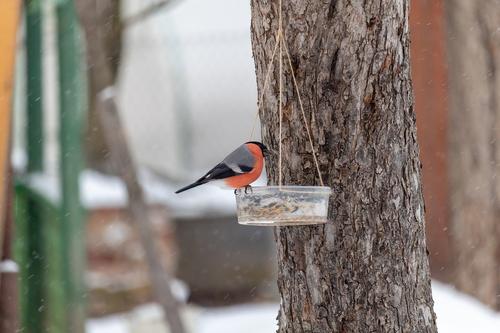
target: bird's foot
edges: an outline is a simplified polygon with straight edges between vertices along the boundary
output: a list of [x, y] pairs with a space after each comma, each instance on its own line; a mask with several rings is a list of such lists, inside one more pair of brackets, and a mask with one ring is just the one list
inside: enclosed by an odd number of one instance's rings
[[250, 185], [246, 185], [244, 190], [245, 194], [248, 194], [248, 190], [250, 193], [253, 193], [253, 190], [251, 186]]

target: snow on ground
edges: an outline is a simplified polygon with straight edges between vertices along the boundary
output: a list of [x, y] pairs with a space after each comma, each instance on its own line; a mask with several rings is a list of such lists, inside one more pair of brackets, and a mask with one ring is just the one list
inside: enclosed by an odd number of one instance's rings
[[[144, 189], [147, 201], [153, 204], [162, 204], [169, 208], [171, 214], [176, 217], [207, 216], [236, 215], [236, 207], [234, 195], [232, 190], [224, 190], [210, 184], [198, 187], [191, 190], [187, 193], [175, 194], [174, 192], [182, 186], [188, 184], [173, 184], [149, 171], [146, 169], [141, 169], [139, 173], [139, 179]], [[86, 208], [117, 207], [124, 207], [128, 202], [125, 184], [117, 177], [102, 174], [92, 170], [85, 170], [81, 175], [80, 181], [82, 202]], [[265, 174], [263, 175], [253, 184], [256, 186], [261, 186], [266, 184]], [[192, 176], [193, 181], [199, 178], [202, 173]], [[45, 182], [50, 182], [50, 179], [44, 178]], [[49, 186], [37, 186], [45, 188]]]
[[437, 315], [437, 320], [438, 328], [440, 333], [460, 333], [465, 332], [496, 333], [500, 331], [500, 313], [495, 312], [484, 305], [474, 298], [457, 291], [451, 286], [439, 282], [433, 281], [433, 295], [435, 302], [435, 311]]
[[[232, 191], [222, 190], [214, 186], [204, 186], [193, 189], [186, 197], [182, 194], [178, 195], [174, 193], [180, 186], [169, 183], [160, 177], [145, 169], [141, 169], [139, 173], [140, 182], [143, 186], [147, 201], [152, 204], [162, 204], [169, 208], [173, 216], [200, 216], [228, 214], [235, 215], [236, 211], [234, 195]], [[80, 179], [81, 189], [81, 196], [85, 208], [116, 207], [124, 207], [128, 202], [125, 184], [117, 177], [106, 175], [90, 170], [85, 170], [82, 174]], [[193, 176], [193, 181], [198, 178]]]
[[[191, 333], [271, 333], [276, 331], [276, 320], [279, 304], [246, 304], [241, 305], [217, 308], [203, 308], [189, 307], [184, 314], [184, 319], [188, 324]], [[491, 333], [497, 333], [500, 326], [500, 314], [494, 312], [471, 297], [456, 291], [450, 286], [434, 281], [433, 286], [433, 293], [439, 333], [468, 333], [472, 332]], [[137, 333], [141, 332], [158, 333], [163, 333], [167, 332], [161, 321], [161, 312], [158, 306], [154, 304], [150, 304], [139, 307], [128, 314], [116, 315], [98, 319], [90, 319], [87, 323], [87, 333]]]
[[250, 305], [241, 305], [228, 307], [217, 309], [206, 310], [201, 314], [200, 319], [199, 329], [193, 333], [223, 333], [227, 332], [238, 333], [253, 333], [257, 332], [261, 333], [272, 332], [276, 332], [277, 327], [276, 322], [279, 307], [278, 304], [254, 304]]
[[[258, 333], [275, 332], [277, 327], [275, 319], [279, 308], [277, 304], [247, 304], [234, 306], [208, 309], [189, 306], [183, 314], [183, 318], [188, 328], [188, 332], [195, 333]], [[160, 307], [156, 304], [148, 304], [139, 307], [128, 313], [119, 315], [114, 315], [97, 319], [91, 319], [87, 321], [87, 333], [169, 333], [162, 320], [162, 315]]]
[[[207, 216], [236, 215], [235, 197], [232, 190], [223, 190], [211, 185], [201, 186], [190, 191], [187, 196], [183, 193], [178, 195], [174, 193], [181, 185], [170, 183], [145, 169], [139, 171], [139, 178], [144, 190], [146, 199], [151, 204], [158, 204], [167, 206], [173, 216]], [[126, 207], [128, 200], [125, 184], [117, 177], [102, 174], [92, 170], [84, 170], [80, 176], [80, 195], [84, 208], [93, 209], [115, 207]], [[43, 193], [53, 204], [61, 200], [59, 180], [55, 175], [44, 173], [32, 173], [26, 180], [27, 184], [38, 193]], [[194, 175], [193, 181], [197, 179]]]

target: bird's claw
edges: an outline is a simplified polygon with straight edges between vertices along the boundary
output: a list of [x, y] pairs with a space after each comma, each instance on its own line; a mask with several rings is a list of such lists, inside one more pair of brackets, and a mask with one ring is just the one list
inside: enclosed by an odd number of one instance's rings
[[[244, 187], [244, 192], [245, 194], [252, 193], [253, 193], [253, 190], [251, 186], [249, 185], [248, 185]], [[243, 188], [238, 188], [234, 190], [234, 194], [237, 196], [241, 194], [243, 190]]]
[[253, 193], [253, 190], [251, 186], [250, 185], [246, 185], [248, 186], [245, 186], [245, 191], [244, 189], [245, 194], [248, 194], [248, 191], [250, 191], [250, 193]]

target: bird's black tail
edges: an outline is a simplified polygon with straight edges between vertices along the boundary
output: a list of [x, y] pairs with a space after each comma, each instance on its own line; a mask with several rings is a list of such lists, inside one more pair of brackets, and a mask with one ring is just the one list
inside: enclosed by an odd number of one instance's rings
[[185, 191], [190, 189], [204, 184], [208, 182], [203, 180], [199, 180], [195, 182], [176, 191], [175, 193], [177, 194]]

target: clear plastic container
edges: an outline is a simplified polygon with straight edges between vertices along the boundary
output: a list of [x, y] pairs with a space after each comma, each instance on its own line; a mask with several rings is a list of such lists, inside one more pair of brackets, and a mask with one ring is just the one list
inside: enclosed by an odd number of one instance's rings
[[264, 186], [260, 187], [253, 187], [246, 192], [243, 190], [238, 191], [236, 195], [238, 223], [244, 225], [269, 226], [283, 226], [304, 225], [325, 224], [328, 220], [328, 208], [331, 191], [331, 187], [315, 186]]

